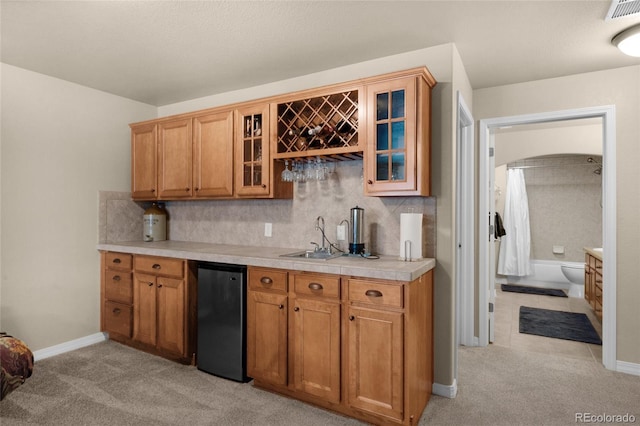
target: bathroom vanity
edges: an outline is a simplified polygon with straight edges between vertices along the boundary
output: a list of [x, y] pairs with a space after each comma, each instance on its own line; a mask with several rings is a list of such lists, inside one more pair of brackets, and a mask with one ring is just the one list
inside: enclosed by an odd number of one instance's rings
[[600, 321], [602, 320], [602, 300], [603, 288], [602, 269], [603, 265], [602, 258], [602, 249], [597, 250], [593, 248], [585, 248], [585, 299], [593, 309], [595, 314]]

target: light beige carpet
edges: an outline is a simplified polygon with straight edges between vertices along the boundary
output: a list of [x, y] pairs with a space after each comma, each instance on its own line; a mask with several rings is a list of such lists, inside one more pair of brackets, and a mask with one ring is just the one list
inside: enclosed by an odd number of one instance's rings
[[[361, 423], [297, 401], [256, 389], [250, 384], [242, 384], [215, 377], [189, 366], [182, 365], [111, 342], [105, 342], [37, 362], [32, 377], [0, 403], [0, 422], [2, 426], [15, 425], [355, 425]], [[503, 425], [574, 424], [577, 411], [598, 414], [633, 414], [640, 425], [640, 377], [610, 372], [593, 362], [549, 355], [520, 352], [496, 346], [485, 348], [460, 348], [459, 395], [454, 399], [433, 396], [420, 421], [422, 425]]]

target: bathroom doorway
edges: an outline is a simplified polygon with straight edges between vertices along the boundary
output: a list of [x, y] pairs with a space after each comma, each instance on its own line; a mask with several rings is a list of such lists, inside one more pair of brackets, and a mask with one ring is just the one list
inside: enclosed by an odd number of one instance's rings
[[[493, 307], [495, 292], [495, 258], [494, 237], [489, 226], [485, 226], [486, 214], [493, 219], [495, 212], [495, 183], [494, 179], [495, 159], [495, 134], [501, 129], [508, 127], [553, 123], [570, 120], [599, 119], [602, 124], [602, 174], [603, 202], [602, 217], [603, 229], [602, 234], [604, 251], [603, 258], [605, 265], [615, 265], [616, 261], [615, 172], [615, 110], [613, 106], [598, 107], [480, 120], [479, 127], [480, 151], [479, 196], [479, 263], [478, 267], [479, 273], [478, 291], [479, 344], [483, 346], [489, 343], [494, 324], [491, 312]], [[603, 299], [603, 311], [602, 334], [603, 345], [602, 362], [607, 369], [615, 369], [616, 359], [616, 338], [615, 267], [603, 268], [603, 278], [607, 285], [604, 290]]]

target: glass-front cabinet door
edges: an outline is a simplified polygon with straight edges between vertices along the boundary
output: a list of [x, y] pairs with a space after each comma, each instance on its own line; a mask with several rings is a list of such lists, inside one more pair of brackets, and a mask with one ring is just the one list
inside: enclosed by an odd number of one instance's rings
[[367, 87], [368, 123], [367, 139], [365, 193], [373, 195], [382, 192], [415, 190], [416, 186], [416, 87], [415, 78], [404, 78], [374, 84]]
[[269, 123], [269, 104], [262, 104], [236, 110], [236, 181], [237, 195], [256, 196], [264, 195], [268, 196], [270, 192], [269, 184], [270, 180]]

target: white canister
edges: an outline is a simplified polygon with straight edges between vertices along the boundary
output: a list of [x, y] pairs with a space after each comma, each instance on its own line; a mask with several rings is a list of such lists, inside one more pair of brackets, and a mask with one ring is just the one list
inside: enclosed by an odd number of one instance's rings
[[162, 241], [166, 240], [166, 225], [167, 215], [165, 210], [159, 207], [157, 203], [153, 203], [152, 206], [145, 210], [143, 218], [143, 239], [145, 242]]

